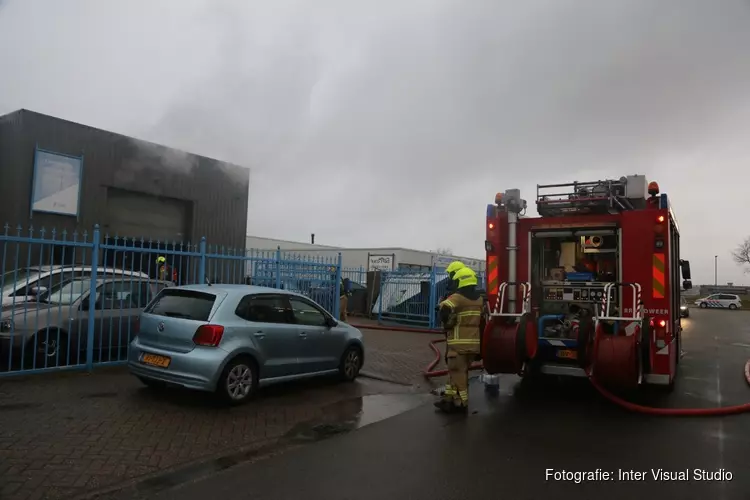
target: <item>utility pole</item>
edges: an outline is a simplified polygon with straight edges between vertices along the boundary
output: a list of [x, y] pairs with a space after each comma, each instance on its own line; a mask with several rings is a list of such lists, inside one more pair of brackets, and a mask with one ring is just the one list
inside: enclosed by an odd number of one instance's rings
[[718, 284], [717, 275], [717, 268], [718, 270], [717, 263], [718, 257], [719, 256], [715, 255], [715, 286], [719, 285]]

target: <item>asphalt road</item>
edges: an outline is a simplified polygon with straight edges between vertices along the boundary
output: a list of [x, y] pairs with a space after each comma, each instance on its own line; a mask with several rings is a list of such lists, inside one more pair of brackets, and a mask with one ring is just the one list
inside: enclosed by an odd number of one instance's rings
[[[266, 459], [238, 465], [197, 481], [183, 475], [181, 483], [168, 490], [142, 490], [142, 498], [191, 500], [208, 498], [237, 499], [304, 499], [312, 500], [408, 498], [450, 500], [474, 498], [555, 499], [590, 499], [606, 496], [608, 500], [641, 498], [720, 499], [745, 500], [750, 497], [750, 469], [747, 460], [750, 443], [750, 415], [716, 418], [649, 417], [625, 412], [598, 397], [587, 384], [552, 386], [531, 392], [519, 391], [514, 377], [503, 378], [501, 395], [489, 398], [476, 383], [472, 388], [472, 413], [467, 417], [437, 415], [428, 403], [401, 414], [357, 430], [282, 452]], [[712, 407], [750, 402], [750, 390], [743, 379], [743, 366], [750, 353], [750, 313], [693, 309], [691, 319], [684, 321], [684, 349], [680, 377], [674, 394], [647, 396], [648, 403], [671, 407]], [[581, 482], [547, 479], [548, 469], [573, 473], [610, 473], [612, 480], [593, 479]], [[654, 480], [651, 472], [658, 470], [674, 473], [688, 471], [691, 480]], [[712, 473], [723, 470], [725, 480], [692, 480], [695, 469]], [[643, 478], [618, 478], [618, 470], [644, 472]]]

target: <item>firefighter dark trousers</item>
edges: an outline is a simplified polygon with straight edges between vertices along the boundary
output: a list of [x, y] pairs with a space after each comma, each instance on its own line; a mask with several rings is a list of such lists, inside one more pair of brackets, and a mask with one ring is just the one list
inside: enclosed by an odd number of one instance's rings
[[447, 348], [446, 356], [448, 371], [448, 381], [445, 387], [444, 400], [450, 402], [456, 406], [463, 407], [468, 406], [468, 386], [469, 368], [472, 360], [475, 354], [462, 354], [451, 348]]

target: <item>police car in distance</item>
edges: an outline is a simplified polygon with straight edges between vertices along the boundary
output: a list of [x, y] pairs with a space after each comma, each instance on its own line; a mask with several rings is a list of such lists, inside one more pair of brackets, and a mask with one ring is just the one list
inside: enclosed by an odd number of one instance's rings
[[742, 304], [739, 295], [719, 293], [717, 294], [713, 294], [705, 298], [702, 298], [695, 301], [695, 305], [696, 305], [702, 308], [726, 308], [734, 310], [741, 308]]

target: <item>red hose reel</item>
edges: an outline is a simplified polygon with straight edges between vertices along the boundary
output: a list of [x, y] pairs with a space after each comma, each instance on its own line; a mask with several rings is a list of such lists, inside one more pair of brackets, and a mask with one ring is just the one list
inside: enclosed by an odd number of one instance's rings
[[[597, 326], [599, 331], [595, 333], [593, 322], [586, 324], [581, 324], [577, 330], [579, 347], [578, 354], [581, 367], [588, 372], [591, 367], [596, 366], [595, 376], [602, 386], [615, 390], [625, 390], [637, 387], [639, 382], [640, 364], [638, 356], [640, 328], [636, 326], [636, 334], [628, 336], [604, 334], [601, 325]], [[489, 374], [516, 374], [523, 375], [524, 365], [534, 361], [538, 350], [538, 337], [537, 326], [532, 313], [526, 313], [518, 319], [498, 317], [493, 319], [486, 327], [483, 335], [482, 356], [484, 367]]]

